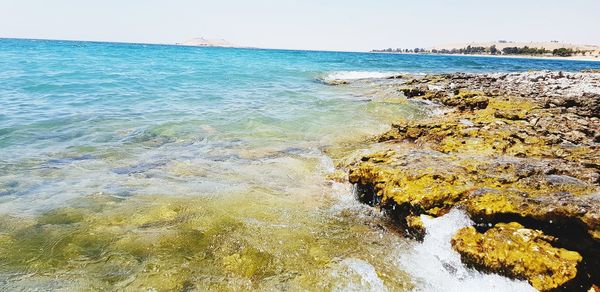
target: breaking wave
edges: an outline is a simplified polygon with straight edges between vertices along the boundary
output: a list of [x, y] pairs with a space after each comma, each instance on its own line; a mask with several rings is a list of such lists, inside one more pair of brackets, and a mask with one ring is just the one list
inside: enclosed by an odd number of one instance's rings
[[427, 233], [422, 243], [416, 244], [414, 248], [402, 253], [399, 258], [399, 264], [414, 280], [418, 291], [458, 291], [536, 291], [525, 281], [514, 280], [495, 274], [486, 274], [467, 267], [461, 261], [460, 255], [451, 248], [451, 237], [461, 229], [473, 224], [465, 212], [458, 210], [453, 210], [447, 215], [437, 218], [422, 217]]
[[317, 79], [327, 84], [336, 84], [360, 80], [375, 79], [392, 79], [401, 78], [403, 73], [399, 72], [390, 72], [368, 71], [339, 71], [335, 72], [328, 73]]

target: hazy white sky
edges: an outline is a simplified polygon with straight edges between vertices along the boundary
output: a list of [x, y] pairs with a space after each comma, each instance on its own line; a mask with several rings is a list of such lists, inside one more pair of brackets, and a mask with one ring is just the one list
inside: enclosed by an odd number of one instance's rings
[[502, 39], [528, 41], [558, 40], [566, 42], [600, 44], [600, 0], [409, 0], [220, 0], [0, 0], [0, 37], [61, 39], [162, 43], [174, 43], [200, 36], [211, 38], [223, 38], [239, 45], [276, 48], [343, 50], [363, 50], [392, 47], [410, 48], [469, 41], [486, 41]]

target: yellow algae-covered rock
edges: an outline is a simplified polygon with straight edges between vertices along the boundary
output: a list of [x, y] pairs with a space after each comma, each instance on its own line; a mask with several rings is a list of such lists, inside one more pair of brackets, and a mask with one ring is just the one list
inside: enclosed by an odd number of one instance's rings
[[359, 194], [365, 202], [375, 205], [390, 206], [394, 205], [405, 206], [408, 211], [405, 215], [413, 215], [427, 214], [437, 216], [457, 205], [465, 205], [475, 221], [488, 221], [499, 215], [508, 214], [544, 221], [568, 221], [572, 219], [582, 220], [591, 234], [600, 229], [599, 220], [593, 215], [599, 213], [599, 197], [588, 195], [596, 189], [594, 185], [566, 175], [544, 174], [554, 172], [559, 167], [569, 168], [555, 161], [544, 161], [519, 158], [510, 159], [504, 158], [497, 159], [481, 156], [448, 155], [433, 151], [398, 149], [365, 156], [362, 160], [349, 168], [349, 181], [358, 185]]
[[[571, 114], [562, 114], [553, 109], [545, 109], [534, 102], [523, 98], [509, 97], [490, 97], [487, 106], [474, 106], [468, 111], [461, 110], [423, 120], [412, 121], [400, 120], [394, 123], [391, 130], [379, 137], [379, 141], [406, 140], [420, 144], [425, 144], [432, 148], [445, 153], [462, 152], [475, 152], [488, 155], [506, 154], [523, 157], [558, 157], [587, 165], [598, 165], [600, 158], [597, 142], [600, 136], [599, 128], [591, 126], [598, 121], [587, 119]], [[436, 93], [417, 97], [436, 101], [461, 109], [459, 105], [476, 96], [483, 97], [474, 93], [451, 95], [441, 95]], [[598, 174], [593, 179], [598, 180]], [[447, 102], [449, 98], [454, 102]]]
[[540, 107], [532, 102], [521, 98], [509, 97], [503, 97], [499, 98], [493, 98], [490, 102], [489, 107], [482, 111], [476, 114], [480, 120], [486, 120], [491, 121], [499, 119], [516, 121], [519, 120], [525, 120], [528, 115], [535, 109]]
[[[402, 140], [408, 140], [420, 144], [426, 144], [434, 149], [445, 153], [458, 152], [472, 152], [489, 155], [502, 154], [510, 154], [524, 156], [543, 156], [555, 150], [548, 147], [544, 139], [538, 138], [536, 133], [524, 119], [532, 106], [517, 100], [510, 99], [509, 101], [491, 101], [489, 106], [484, 109], [467, 112], [451, 113], [441, 116], [419, 121], [399, 121], [392, 125], [392, 129], [379, 137], [379, 141]], [[508, 113], [521, 117], [516, 120], [516, 118], [506, 119], [499, 117], [508, 114], [499, 114], [499, 112]], [[513, 109], [509, 109], [506, 104], [514, 103], [520, 107]], [[475, 105], [473, 109], [480, 109]]]
[[[560, 246], [579, 252], [586, 260], [580, 267], [597, 285], [600, 278], [600, 271], [593, 267], [600, 266], [600, 146], [597, 105], [600, 95], [566, 96], [524, 82], [517, 77], [506, 75], [493, 76], [462, 74], [422, 76], [397, 86], [411, 100], [426, 100], [446, 106], [439, 114], [422, 119], [399, 119], [393, 123], [389, 131], [377, 137], [376, 153], [364, 156], [348, 167], [350, 182], [356, 184], [359, 198], [366, 203], [380, 206], [391, 214], [397, 223], [408, 231], [409, 237], [419, 230], [417, 217], [423, 214], [440, 217], [454, 207], [463, 207], [477, 223], [491, 224], [516, 221], [530, 228], [539, 229], [555, 237]], [[551, 78], [564, 78], [559, 74]]]
[[348, 177], [347, 173], [340, 170], [337, 170], [333, 172], [326, 175], [326, 179], [327, 179], [334, 182], [342, 183], [347, 181], [347, 177]]
[[463, 261], [471, 265], [493, 272], [517, 278], [527, 279], [537, 290], [546, 291], [560, 287], [576, 277], [578, 264], [583, 260], [579, 253], [560, 248], [553, 247], [550, 242], [554, 239], [537, 230], [528, 229], [517, 223], [500, 224], [482, 234], [478, 232], [472, 227], [462, 229], [452, 238], [452, 247], [461, 254]]
[[[418, 240], [423, 240], [426, 234], [426, 228], [420, 216], [419, 216], [410, 215], [406, 217], [407, 232], [413, 237]], [[424, 216], [426, 215], [421, 215]]]
[[[455, 107], [461, 111], [465, 110], [469, 110], [484, 109], [488, 107], [489, 103], [489, 98], [482, 92], [472, 91], [460, 90], [453, 95], [443, 95], [439, 100], [443, 105]], [[439, 95], [434, 97], [440, 97]]]
[[[433, 208], [453, 206], [459, 200], [462, 193], [469, 189], [469, 185], [460, 174], [464, 171], [460, 168], [456, 168], [448, 161], [437, 161], [429, 159], [420, 159], [420, 156], [428, 154], [418, 152], [400, 153], [393, 151], [383, 152], [364, 157], [360, 163], [350, 168], [349, 178], [350, 182], [365, 186], [372, 186], [374, 194], [381, 199], [381, 204], [394, 204], [402, 205], [406, 204], [410, 207], [426, 211]], [[438, 155], [444, 156], [440, 152]]]
[[506, 216], [524, 219], [535, 220], [553, 228], [561, 228], [561, 224], [577, 230], [582, 227], [592, 239], [598, 241], [598, 233], [600, 229], [600, 202], [594, 196], [584, 196], [578, 197], [571, 194], [562, 192], [540, 196], [531, 196], [526, 193], [511, 191], [502, 191], [487, 189], [480, 189], [467, 196], [462, 204], [466, 207], [467, 211], [476, 222], [490, 222]]

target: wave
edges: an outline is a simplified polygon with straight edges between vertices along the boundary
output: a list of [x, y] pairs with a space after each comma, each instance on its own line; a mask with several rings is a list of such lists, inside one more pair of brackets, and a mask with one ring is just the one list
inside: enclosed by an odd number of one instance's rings
[[404, 73], [398, 72], [392, 72], [370, 71], [337, 71], [335, 72], [328, 73], [318, 79], [323, 82], [327, 84], [339, 84], [348, 83], [353, 81], [373, 79], [396, 79], [402, 78]]
[[451, 246], [451, 237], [459, 230], [473, 223], [464, 211], [454, 209], [447, 215], [437, 218], [422, 218], [427, 231], [424, 240], [412, 249], [405, 252], [399, 257], [399, 263], [415, 281], [417, 291], [443, 291], [447, 292], [476, 291], [536, 291], [526, 281], [514, 280], [495, 274], [483, 273], [467, 267], [462, 262], [460, 256]]

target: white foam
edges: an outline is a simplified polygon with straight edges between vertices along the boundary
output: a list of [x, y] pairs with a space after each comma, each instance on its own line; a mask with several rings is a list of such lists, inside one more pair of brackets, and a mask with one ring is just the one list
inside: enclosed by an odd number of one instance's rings
[[340, 262], [336, 268], [335, 266], [331, 273], [332, 277], [341, 281], [334, 287], [333, 291], [388, 291], [384, 284], [383, 280], [379, 278], [375, 269], [372, 265], [365, 261], [354, 258], [347, 258]]
[[321, 169], [325, 171], [327, 173], [333, 173], [336, 169], [333, 159], [325, 154], [321, 152], [319, 156], [321, 161]]
[[324, 82], [347, 81], [351, 81], [369, 79], [384, 79], [394, 77], [402, 74], [399, 72], [390, 72], [368, 71], [340, 71], [336, 72], [332, 72], [327, 74], [321, 78]]
[[442, 291], [446, 292], [455, 291], [483, 291], [487, 290], [498, 291], [536, 291], [527, 282], [514, 280], [498, 275], [481, 273], [462, 264], [459, 254], [451, 248], [451, 238], [460, 229], [473, 224], [465, 212], [457, 210], [453, 210], [447, 215], [437, 218], [422, 218], [427, 231], [424, 241], [415, 245], [413, 249], [400, 252], [399, 263], [403, 268], [414, 280], [418, 291]]

